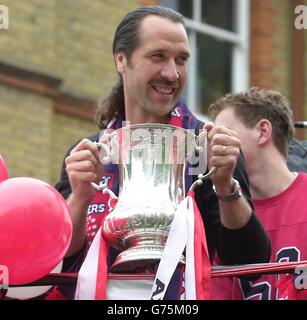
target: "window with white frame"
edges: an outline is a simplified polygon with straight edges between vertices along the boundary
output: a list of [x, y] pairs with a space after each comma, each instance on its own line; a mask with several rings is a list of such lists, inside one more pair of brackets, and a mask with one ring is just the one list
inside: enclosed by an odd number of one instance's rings
[[175, 9], [184, 15], [189, 35], [191, 52], [191, 57], [189, 63], [189, 76], [184, 95], [191, 110], [197, 113], [206, 114], [208, 107], [214, 100], [228, 92], [233, 91], [239, 91], [247, 89], [249, 85], [249, 20], [250, 14], [249, 10], [250, 0], [162, 0], [160, 4]]

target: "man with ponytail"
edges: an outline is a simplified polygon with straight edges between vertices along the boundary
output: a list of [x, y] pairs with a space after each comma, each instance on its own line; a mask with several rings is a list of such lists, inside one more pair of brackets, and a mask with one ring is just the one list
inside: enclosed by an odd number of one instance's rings
[[[255, 214], [250, 198], [247, 178], [240, 149], [240, 141], [236, 132], [209, 122], [205, 124], [200, 121], [190, 112], [181, 96], [187, 77], [187, 65], [190, 54], [187, 32], [182, 15], [171, 9], [160, 6], [146, 6], [138, 8], [127, 14], [119, 24], [115, 33], [113, 45], [113, 54], [118, 75], [118, 81], [107, 97], [99, 104], [95, 113], [95, 120], [101, 132], [94, 136], [82, 140], [67, 151], [61, 174], [61, 179], [56, 187], [66, 199], [71, 211], [74, 224], [73, 238], [66, 258], [72, 260], [81, 257], [91, 246], [103, 219], [109, 213], [108, 204], [108, 196], [98, 192], [92, 187], [92, 183], [105, 182], [111, 191], [118, 195], [118, 172], [115, 165], [102, 165], [99, 159], [99, 150], [95, 143], [104, 139], [103, 131], [120, 129], [125, 121], [131, 125], [147, 123], [156, 123], [167, 124], [198, 131], [204, 128], [208, 131], [208, 168], [216, 167], [212, 177], [195, 190], [195, 199], [199, 210], [202, 228], [196, 232], [206, 232], [205, 238], [208, 248], [208, 254], [210, 261], [217, 251], [222, 264], [239, 264], [267, 262], [270, 256], [270, 242]], [[183, 275], [184, 270], [177, 268], [168, 286], [164, 299], [179, 299], [182, 293]], [[107, 254], [106, 270], [114, 259], [114, 251], [110, 247]], [[186, 189], [198, 178], [192, 176], [186, 182]], [[198, 268], [206, 268], [201, 261], [194, 261]], [[105, 298], [105, 294], [96, 293], [92, 298]], [[158, 266], [152, 266], [152, 270], [143, 270], [144, 273], [155, 272]], [[196, 294], [197, 299], [205, 298], [206, 294]], [[210, 265], [206, 265], [207, 270], [210, 274]], [[239, 190], [241, 185], [242, 195]]]

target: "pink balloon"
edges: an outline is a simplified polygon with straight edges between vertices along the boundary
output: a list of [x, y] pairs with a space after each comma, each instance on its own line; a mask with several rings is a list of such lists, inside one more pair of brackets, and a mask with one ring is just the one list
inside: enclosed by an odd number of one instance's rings
[[8, 173], [7, 168], [5, 164], [4, 160], [1, 155], [0, 153], [0, 182], [4, 180], [8, 179]]
[[4, 265], [8, 268], [9, 276], [9, 284], [17, 285], [31, 282], [37, 280], [51, 272], [60, 262], [63, 258], [68, 249], [71, 240], [72, 232], [72, 225], [70, 212], [65, 200], [59, 192], [47, 183], [33, 178], [11, 178], [0, 183], [0, 265]]

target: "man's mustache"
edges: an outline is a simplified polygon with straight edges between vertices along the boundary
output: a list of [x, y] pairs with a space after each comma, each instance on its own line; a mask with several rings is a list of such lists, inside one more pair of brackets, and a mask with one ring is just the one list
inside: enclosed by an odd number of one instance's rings
[[157, 78], [151, 81], [150, 84], [151, 85], [158, 85], [167, 86], [175, 89], [180, 87], [180, 83], [179, 80], [173, 81], [169, 81], [168, 79], [161, 77], [162, 78]]

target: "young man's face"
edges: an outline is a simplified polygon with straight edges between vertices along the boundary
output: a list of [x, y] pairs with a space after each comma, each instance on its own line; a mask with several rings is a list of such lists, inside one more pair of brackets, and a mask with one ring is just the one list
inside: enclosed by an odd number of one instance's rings
[[187, 61], [190, 54], [187, 35], [184, 26], [180, 23], [175, 23], [165, 18], [152, 15], [144, 18], [141, 24], [139, 32], [140, 38], [140, 42], [138, 46], [132, 54], [129, 63], [123, 53], [116, 56], [117, 67], [118, 71], [123, 77], [126, 107], [125, 109], [137, 114], [142, 118], [142, 114], [146, 115], [150, 114], [152, 117], [157, 119], [166, 117], [176, 104], [182, 92], [187, 76]]

